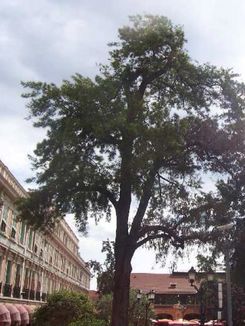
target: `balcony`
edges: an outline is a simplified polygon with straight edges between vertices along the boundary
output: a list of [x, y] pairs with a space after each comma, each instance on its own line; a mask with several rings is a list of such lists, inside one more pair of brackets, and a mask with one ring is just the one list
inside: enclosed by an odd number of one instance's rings
[[39, 301], [41, 300], [41, 296], [39, 291], [37, 291], [36, 294], [36, 300]]
[[30, 290], [28, 288], [24, 288], [22, 294], [23, 299], [27, 299], [28, 301], [29, 297], [29, 294]]
[[21, 290], [19, 286], [15, 286], [13, 289], [13, 297], [16, 298], [20, 298], [20, 294]]
[[35, 291], [34, 290], [30, 290], [29, 297], [30, 300], [35, 300]]
[[3, 287], [3, 296], [10, 297], [11, 297], [12, 291], [12, 285], [10, 284], [5, 283]]
[[46, 301], [47, 297], [47, 294], [46, 293], [42, 293], [42, 301]]

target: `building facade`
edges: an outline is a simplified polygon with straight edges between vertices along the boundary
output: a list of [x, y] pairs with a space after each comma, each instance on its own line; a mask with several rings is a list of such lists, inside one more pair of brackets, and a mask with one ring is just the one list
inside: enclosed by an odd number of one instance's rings
[[[152, 303], [152, 307], [154, 310], [156, 318], [161, 319], [167, 318], [168, 319], [189, 319], [187, 320], [196, 319], [200, 319], [200, 299], [196, 289], [190, 284], [188, 272], [174, 272], [171, 274], [137, 273], [132, 273], [130, 283], [131, 289], [147, 294], [154, 293], [154, 299]], [[206, 307], [206, 316], [210, 319], [217, 319], [218, 305], [218, 288], [213, 292], [215, 293], [216, 303], [214, 304], [210, 301]], [[201, 284], [206, 278], [206, 273], [198, 273], [198, 278], [196, 281], [197, 288], [200, 288]], [[224, 280], [224, 273], [215, 273], [216, 281], [220, 282]]]
[[90, 273], [79, 253], [78, 239], [65, 220], [61, 220], [52, 231], [43, 232], [34, 230], [24, 222], [17, 220], [18, 214], [15, 204], [16, 199], [27, 196], [28, 194], [15, 178], [4, 164], [0, 160], [0, 301], [26, 300], [34, 303], [35, 302], [45, 301], [48, 294], [61, 289], [68, 289], [88, 293], [90, 285]]

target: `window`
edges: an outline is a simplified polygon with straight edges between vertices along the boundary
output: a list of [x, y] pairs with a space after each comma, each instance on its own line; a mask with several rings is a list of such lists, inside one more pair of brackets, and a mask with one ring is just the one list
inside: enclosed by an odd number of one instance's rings
[[35, 288], [35, 273], [36, 275], [35, 271], [32, 271], [31, 274], [31, 290], [34, 290]]
[[12, 267], [12, 263], [9, 259], [7, 262], [6, 273], [6, 277], [5, 282], [6, 284], [10, 284], [11, 272]]
[[22, 222], [21, 226], [20, 239], [20, 243], [23, 244], [24, 244], [24, 240], [25, 234], [26, 226], [24, 222]]
[[15, 285], [15, 286], [19, 287], [20, 285], [21, 268], [20, 264], [17, 264], [16, 269]]
[[5, 222], [7, 221], [9, 213], [9, 208], [6, 206], [4, 206], [3, 213], [3, 217], [2, 217]]
[[177, 285], [177, 283], [170, 283], [169, 288], [171, 289], [175, 289]]
[[30, 271], [27, 267], [25, 273], [24, 288], [27, 289], [29, 288]]
[[33, 230], [30, 229], [29, 238], [28, 245], [28, 247], [31, 251], [32, 247], [33, 234]]
[[9, 210], [11, 211], [12, 221], [12, 226], [10, 236], [13, 240], [14, 239], [16, 238], [16, 227], [17, 223], [16, 219], [16, 215], [13, 210]]
[[3, 220], [2, 219], [0, 230], [3, 232], [7, 231], [6, 230], [6, 222]]
[[[0, 274], [1, 276], [2, 266], [2, 261], [3, 259], [1, 255], [0, 258]], [[1, 278], [0, 281], [1, 283]]]
[[55, 266], [58, 266], [58, 256], [59, 254], [57, 250], [55, 250], [54, 263]]
[[12, 227], [11, 234], [11, 238], [14, 239], [15, 239], [16, 235], [16, 231], [14, 227]]
[[6, 226], [9, 212], [9, 208], [6, 206], [4, 206], [3, 209], [2, 219], [0, 228], [1, 232], [6, 232]]
[[12, 220], [12, 225], [16, 230], [17, 221], [16, 217], [16, 213], [14, 212], [12, 212], [13, 219]]

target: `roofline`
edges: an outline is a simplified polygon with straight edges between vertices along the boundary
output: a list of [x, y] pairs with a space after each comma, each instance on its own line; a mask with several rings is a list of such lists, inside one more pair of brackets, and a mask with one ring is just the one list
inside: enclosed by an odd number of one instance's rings
[[[2, 166], [4, 170], [6, 170], [10, 177], [13, 178], [13, 179], [16, 184], [25, 195], [28, 196], [28, 192], [26, 190], [20, 183], [12, 173], [7, 166], [3, 163], [1, 159], [0, 160], [0, 166]], [[8, 181], [5, 177], [4, 179], [8, 182]]]
[[65, 218], [62, 218], [62, 220], [68, 228], [72, 233], [79, 243], [79, 238], [77, 237], [75, 233], [66, 221]]
[[[0, 167], [1, 167], [6, 171], [10, 178], [12, 178], [17, 187], [19, 187], [22, 192], [28, 197], [29, 195], [28, 193], [16, 178], [9, 169], [2, 161], [0, 158]], [[79, 239], [76, 235], [75, 233], [63, 217], [62, 220], [63, 221], [65, 225], [72, 234], [77, 241], [78, 243], [78, 248], [79, 246]], [[10, 187], [14, 189], [13, 187], [5, 177], [4, 180], [8, 183]], [[86, 265], [85, 261], [82, 258], [79, 253], [79, 257], [83, 264], [84, 263]]]
[[[188, 271], [186, 272], [180, 272], [174, 271], [170, 273], [162, 273], [146, 272], [132, 272], [131, 275], [160, 275], [177, 276], [186, 276], [188, 275]], [[225, 273], [225, 271], [215, 271], [213, 272], [217, 275], [224, 275]], [[197, 272], [197, 275], [203, 275], [207, 274], [207, 272]]]

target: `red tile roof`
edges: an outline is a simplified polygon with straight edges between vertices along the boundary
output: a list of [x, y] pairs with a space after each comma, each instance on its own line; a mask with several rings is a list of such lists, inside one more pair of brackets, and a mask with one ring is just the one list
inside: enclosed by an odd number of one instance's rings
[[98, 300], [99, 296], [99, 292], [94, 290], [89, 290], [89, 291], [88, 295], [91, 300], [94, 301]]
[[195, 294], [196, 290], [190, 285], [187, 275], [183, 273], [165, 274], [143, 273], [132, 273], [131, 275], [130, 284], [131, 288], [141, 290], [144, 292], [148, 292], [153, 290], [157, 293], [162, 293], [171, 294], [169, 293], [178, 294]]

